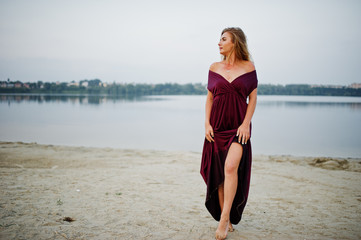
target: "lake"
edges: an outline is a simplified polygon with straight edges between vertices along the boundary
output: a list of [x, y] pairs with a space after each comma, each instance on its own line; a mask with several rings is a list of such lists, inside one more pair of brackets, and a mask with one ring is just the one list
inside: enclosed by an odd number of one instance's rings
[[[11, 141], [34, 142], [41, 144], [123, 148], [127, 148], [202, 152], [204, 138], [204, 108], [206, 96], [149, 96], [123, 99], [100, 96], [35, 95], [11, 95], [1, 94], [0, 99], [0, 141]], [[361, 157], [361, 98], [357, 97], [282, 96], [258, 96], [258, 101], [252, 124], [252, 145], [254, 154], [345, 157]]]

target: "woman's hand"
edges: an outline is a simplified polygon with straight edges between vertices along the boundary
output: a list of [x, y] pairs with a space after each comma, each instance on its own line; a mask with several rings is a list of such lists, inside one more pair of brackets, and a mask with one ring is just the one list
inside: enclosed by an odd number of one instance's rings
[[238, 142], [244, 144], [246, 144], [250, 137], [250, 124], [244, 122], [244, 123], [241, 124], [237, 131]]
[[214, 134], [212, 126], [210, 124], [206, 124], [205, 127], [205, 135], [206, 139], [210, 142], [214, 142]]

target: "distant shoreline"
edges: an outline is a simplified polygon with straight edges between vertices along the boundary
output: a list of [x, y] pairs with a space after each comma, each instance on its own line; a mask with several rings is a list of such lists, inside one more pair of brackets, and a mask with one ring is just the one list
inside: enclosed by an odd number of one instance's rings
[[[70, 83], [61, 82], [45, 82], [39, 81], [36, 83], [23, 83], [19, 81], [14, 82], [8, 81], [0, 81], [0, 93], [17, 94], [17, 93], [34, 94], [88, 94], [95, 95], [118, 96], [138, 96], [161, 95], [203, 95], [207, 94], [206, 84], [198, 83], [190, 83], [186, 84], [170, 83], [154, 84], [126, 83], [122, 84], [116, 83], [109, 84], [103, 83], [98, 79], [93, 80], [85, 80], [78, 82], [74, 81]], [[355, 83], [347, 86], [335, 85], [321, 85], [299, 84], [276, 85], [272, 84], [258, 84], [258, 95], [284, 95], [315, 96], [361, 96], [361, 84]]]
[[[332, 170], [345, 170], [357, 172], [361, 172], [361, 158], [355, 157], [345, 157], [317, 156], [307, 156], [284, 154], [254, 154], [254, 158], [262, 158], [266, 157], [272, 159], [278, 159], [278, 161], [289, 161], [295, 164], [304, 165], [308, 165], [327, 169]], [[119, 151], [147, 151], [156, 153], [157, 152], [164, 154], [181, 154], [179, 153], [201, 154], [201, 152], [190, 151], [182, 150], [162, 150], [158, 149], [154, 150], [147, 149], [131, 148], [103, 147], [85, 146], [72, 145], [50, 144], [33, 142], [13, 141], [8, 141], [0, 140], [0, 148], [2, 146], [15, 145], [33, 147], [57, 148], [80, 149], [93, 149]]]

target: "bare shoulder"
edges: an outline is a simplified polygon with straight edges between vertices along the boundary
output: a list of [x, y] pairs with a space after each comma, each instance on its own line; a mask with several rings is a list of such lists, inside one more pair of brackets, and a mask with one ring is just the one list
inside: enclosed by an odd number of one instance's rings
[[219, 69], [220, 65], [220, 62], [216, 62], [212, 63], [209, 69], [211, 71], [215, 72]]
[[245, 67], [247, 72], [250, 72], [255, 70], [255, 66], [253, 62], [251, 61], [245, 61], [244, 64]]

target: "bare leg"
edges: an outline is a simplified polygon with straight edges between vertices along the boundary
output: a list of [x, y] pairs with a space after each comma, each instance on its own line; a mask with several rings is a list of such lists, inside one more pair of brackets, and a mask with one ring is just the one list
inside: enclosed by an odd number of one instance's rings
[[[236, 193], [238, 182], [238, 167], [242, 156], [243, 150], [242, 146], [237, 143], [232, 143], [229, 150], [226, 158], [224, 170], [225, 172], [225, 177], [223, 189], [223, 208], [221, 207], [222, 212], [221, 217], [216, 233], [216, 239], [225, 239], [227, 235], [228, 229], [229, 223], [230, 225], [229, 217], [234, 197]], [[221, 198], [220, 201], [221, 203]], [[220, 196], [220, 192], [219, 193]]]
[[[219, 202], [221, 210], [221, 212], [223, 211], [224, 197], [224, 183], [223, 183], [219, 186], [218, 190], [218, 194]], [[231, 223], [229, 223], [228, 231], [231, 232], [235, 231], [234, 230], [234, 229]]]

